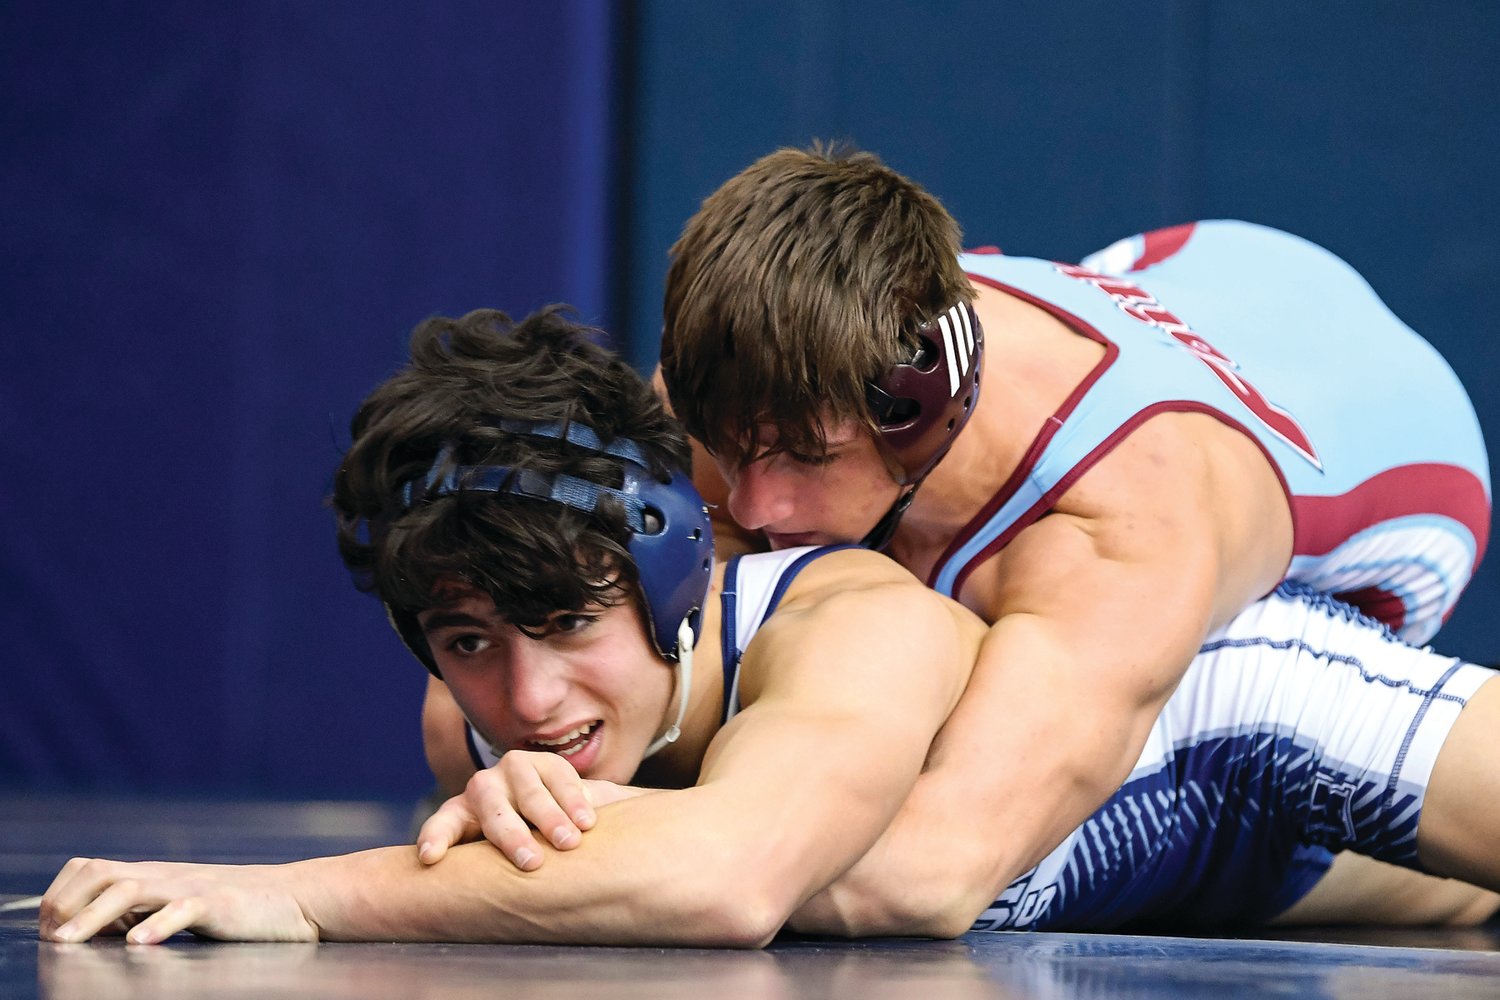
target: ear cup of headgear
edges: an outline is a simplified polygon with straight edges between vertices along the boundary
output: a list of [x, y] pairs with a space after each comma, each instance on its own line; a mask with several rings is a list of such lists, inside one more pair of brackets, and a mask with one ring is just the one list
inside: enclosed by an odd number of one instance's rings
[[969, 304], [960, 302], [917, 330], [918, 348], [911, 361], [895, 365], [881, 376], [867, 383], [866, 397], [879, 428], [880, 440], [904, 471], [903, 486], [920, 482], [945, 454], [977, 405], [983, 356], [983, 332], [977, 316]]
[[669, 660], [675, 660], [678, 630], [686, 618], [695, 638], [700, 634], [702, 610], [712, 569], [713, 541], [708, 509], [688, 476], [677, 470], [665, 485], [642, 472], [650, 482], [641, 495], [646, 504], [645, 528], [632, 534], [628, 549], [636, 564], [650, 630], [658, 650]]

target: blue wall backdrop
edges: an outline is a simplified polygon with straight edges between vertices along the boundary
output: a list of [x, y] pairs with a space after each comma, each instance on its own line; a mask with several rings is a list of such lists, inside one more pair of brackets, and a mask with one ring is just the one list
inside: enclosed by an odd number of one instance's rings
[[[1198, 218], [1244, 218], [1292, 231], [1334, 250], [1361, 271], [1395, 312], [1436, 345], [1463, 378], [1487, 431], [1493, 466], [1500, 455], [1500, 345], [1488, 271], [1500, 254], [1500, 200], [1493, 192], [1500, 155], [1500, 5], [1468, 0], [1433, 9], [1399, 1], [1241, 4], [1192, 0], [1123, 5], [1096, 0], [977, 3], [886, 0], [693, 4], [659, 0], [636, 8], [631, 125], [634, 176], [627, 205], [630, 279], [619, 312], [629, 318], [632, 349], [642, 365], [654, 361], [668, 246], [702, 198], [753, 159], [781, 145], [805, 145], [813, 138], [853, 141], [924, 184], [956, 214], [969, 245], [995, 244], [1012, 253], [1071, 261], [1134, 232]], [[1500, 658], [1491, 618], [1500, 603], [1500, 557], [1490, 557], [1438, 641], [1439, 647], [1489, 662]]]
[[553, 300], [576, 302], [587, 319], [605, 319], [612, 8], [586, 0], [542, 4], [438, 3], [392, 13], [387, 5], [297, 3], [6, 5], [0, 15], [0, 173], [6, 204], [0, 238], [4, 335], [0, 350], [0, 626], [7, 663], [0, 703], [0, 782], [42, 787], [340, 795], [415, 795], [425, 785], [416, 710], [425, 675], [394, 640], [375, 601], [353, 591], [337, 557], [324, 500], [357, 401], [402, 360], [407, 332], [425, 316], [494, 305], [519, 314]]
[[[1500, 441], [1500, 390], [1485, 270], [1500, 253], [1500, 210], [1490, 189], [1500, 148], [1500, 8], [1473, 0], [1430, 10], [1399, 2], [1241, 5], [1165, 0], [1128, 9], [1098, 0], [1017, 3], [569, 0], [537, 5], [442, 2], [393, 11], [355, 4], [94, 4], [83, 12], [23, 0], [0, 7], [0, 260], [0, 638], [9, 658], [0, 695], [0, 786], [128, 791], [404, 796], [424, 787], [415, 713], [423, 676], [339, 567], [323, 500], [356, 401], [401, 360], [406, 332], [424, 316], [493, 305], [518, 313], [560, 299], [618, 332], [641, 368], [654, 363], [667, 246], [697, 202], [742, 165], [779, 145], [848, 138], [921, 180], [955, 211], [971, 243], [996, 243], [1013, 252], [1072, 259], [1130, 232], [1199, 217], [1246, 217], [1304, 234], [1348, 258], [1460, 371], [1494, 441]], [[1500, 598], [1500, 559], [1491, 559], [1438, 644], [1476, 658], [1499, 657], [1486, 619]]]

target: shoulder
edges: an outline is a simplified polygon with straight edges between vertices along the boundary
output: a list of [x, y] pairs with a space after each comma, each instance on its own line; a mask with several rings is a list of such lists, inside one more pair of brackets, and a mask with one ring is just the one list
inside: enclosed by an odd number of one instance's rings
[[1233, 444], [1243, 436], [1205, 413], [1168, 411], [1151, 415], [1138, 423], [1120, 428], [1110, 449], [1084, 471], [1059, 498], [1058, 510], [1090, 517], [1127, 516], [1135, 519], [1148, 510], [1181, 516], [1206, 512], [1206, 493], [1214, 479], [1216, 469], [1229, 457], [1221, 453], [1227, 448], [1234, 451], [1233, 461], [1265, 461], [1256, 451], [1236, 449]]
[[821, 658], [826, 670], [832, 660], [860, 662], [861, 669], [878, 670], [881, 663], [910, 663], [913, 658], [937, 660], [932, 670], [966, 676], [985, 629], [979, 619], [955, 602], [927, 588], [908, 571], [884, 555], [860, 547], [821, 552], [805, 563], [786, 589], [783, 598], [747, 647], [743, 666], [753, 686], [753, 675], [763, 675], [812, 658]]
[[870, 602], [907, 601], [923, 607], [940, 608], [946, 599], [931, 591], [906, 569], [886, 555], [862, 547], [849, 546], [807, 550], [794, 557], [791, 552], [768, 553], [764, 556], [747, 556], [743, 562], [780, 556], [781, 599], [767, 623], [788, 623], [810, 614], [827, 615], [829, 607], [848, 615], [845, 604], [866, 604]]
[[1061, 495], [1051, 513], [1022, 530], [994, 561], [984, 593], [987, 618], [1027, 605], [1040, 586], [1059, 604], [1071, 603], [1093, 581], [1101, 592], [1177, 595], [1172, 600], [1201, 604], [1205, 620], [1221, 621], [1280, 581], [1291, 552], [1291, 516], [1281, 480], [1253, 439], [1202, 413], [1163, 413], [1133, 429]]

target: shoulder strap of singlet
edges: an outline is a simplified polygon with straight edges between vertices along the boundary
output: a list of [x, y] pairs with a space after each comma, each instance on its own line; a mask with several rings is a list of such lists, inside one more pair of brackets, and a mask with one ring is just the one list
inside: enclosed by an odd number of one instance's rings
[[1125, 277], [1098, 274], [1076, 266], [1025, 258], [965, 255], [960, 262], [973, 279], [1040, 307], [1105, 348], [1104, 358], [1044, 425], [1010, 481], [956, 537], [939, 560], [927, 582], [937, 591], [952, 596], [960, 589], [969, 569], [1009, 542], [1013, 535], [1046, 511], [1067, 488], [1146, 419], [1163, 411], [1197, 411], [1211, 414], [1259, 441], [1249, 412], [1229, 386], [1243, 382], [1225, 373], [1234, 366], [1150, 294]]
[[723, 675], [721, 726], [739, 711], [739, 669], [742, 653], [762, 624], [772, 616], [794, 580], [807, 565], [829, 553], [861, 546], [846, 544], [812, 547], [733, 557], [726, 566], [721, 597], [721, 647]]

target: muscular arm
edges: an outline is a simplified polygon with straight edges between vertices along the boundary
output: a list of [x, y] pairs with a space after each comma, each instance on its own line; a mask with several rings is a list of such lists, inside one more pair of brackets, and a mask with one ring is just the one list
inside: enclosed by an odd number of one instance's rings
[[[965, 598], [992, 621], [967, 691], [935, 743], [924, 774], [887, 834], [859, 864], [793, 918], [799, 929], [841, 933], [960, 933], [1010, 881], [1034, 865], [1107, 799], [1129, 773], [1155, 719], [1208, 630], [1275, 585], [1284, 567], [1284, 554], [1261, 542], [1253, 520], [1223, 517], [1222, 484], [1207, 465], [1177, 453], [1169, 463], [1153, 460], [1173, 435], [1171, 427], [1130, 438], [1072, 489], [1055, 511], [1029, 527], [970, 586]], [[1150, 478], [1133, 473], [1143, 466], [1154, 470]], [[970, 821], [956, 827], [955, 814]]]
[[[769, 940], [795, 908], [853, 863], [883, 831], [914, 783], [933, 734], [957, 701], [978, 636], [966, 636], [952, 607], [868, 552], [828, 555], [808, 570], [843, 565], [867, 581], [855, 586], [796, 587], [747, 651], [741, 680], [748, 707], [711, 741], [697, 786], [622, 801], [601, 809], [598, 824], [575, 850], [551, 853], [537, 872], [521, 872], [487, 843], [462, 845], [432, 867], [420, 865], [412, 848], [393, 848], [278, 867], [124, 866], [106, 862], [72, 862], [47, 895], [41, 920], [44, 937], [73, 922], [57, 939], [79, 940], [140, 904], [168, 917], [145, 940], [165, 928], [191, 927], [222, 937], [314, 937], [329, 940], [445, 940], [754, 946]], [[869, 570], [883, 567], [887, 577], [868, 583]], [[93, 914], [78, 915], [91, 900], [101, 901]]]

